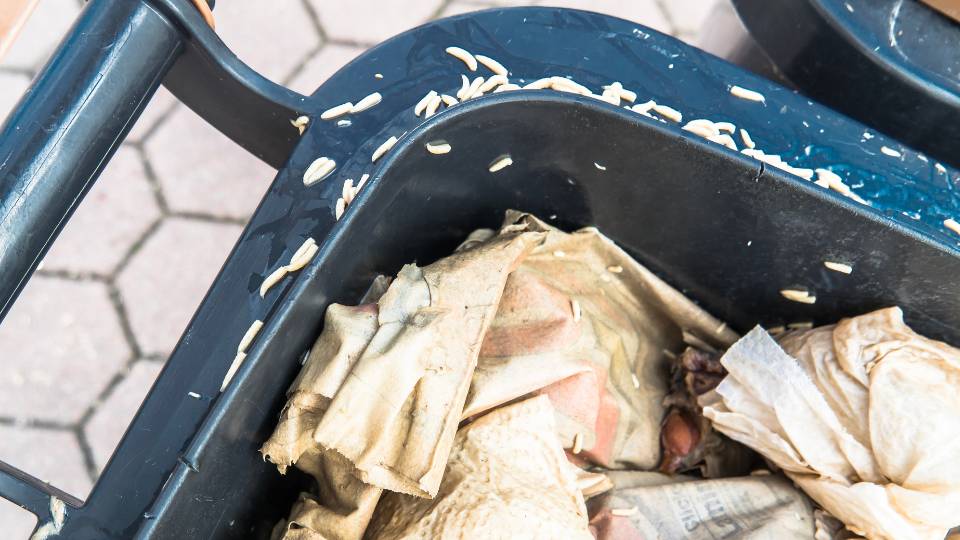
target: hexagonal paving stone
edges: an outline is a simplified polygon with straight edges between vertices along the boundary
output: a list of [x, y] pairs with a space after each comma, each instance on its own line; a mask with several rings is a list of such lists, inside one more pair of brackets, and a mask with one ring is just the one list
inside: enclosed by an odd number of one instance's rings
[[588, 2], [581, 0], [547, 0], [539, 3], [546, 6], [582, 9], [610, 15], [629, 20], [649, 27], [664, 33], [671, 34], [673, 29], [654, 0], [595, 0]]
[[425, 22], [437, 13], [443, 4], [443, 0], [408, 0], [404, 1], [388, 0], [348, 1], [309, 0], [319, 17], [324, 31], [329, 38], [347, 42], [372, 45]]
[[105, 275], [111, 273], [133, 245], [161, 214], [154, 197], [153, 189], [147, 181], [143, 164], [138, 151], [123, 145], [111, 159], [104, 172], [88, 193], [57, 239], [44, 259], [44, 269], [95, 273]]
[[[293, 71], [320, 43], [320, 37], [310, 15], [300, 1], [233, 0], [219, 4], [214, 11], [217, 33], [239, 58], [269, 79], [280, 82], [286, 79]], [[326, 7], [348, 2], [325, 2]]]
[[99, 473], [106, 464], [123, 435], [157, 376], [162, 368], [162, 363], [151, 361], [140, 361], [133, 365], [126, 377], [116, 386], [110, 392], [84, 427], [84, 431], [92, 452]]
[[30, 80], [28, 76], [21, 74], [5, 72], [0, 72], [0, 123], [3, 122], [29, 86]]
[[39, 69], [42, 65], [47, 60], [75, 20], [80, 11], [79, 5], [72, 0], [41, 0], [30, 16], [17, 38], [4, 57], [2, 65], [21, 69], [32, 70]]
[[117, 278], [117, 284], [138, 344], [146, 355], [165, 355], [171, 352], [242, 230], [241, 226], [177, 218], [167, 218], [130, 261]]
[[326, 44], [317, 54], [306, 63], [296, 77], [292, 79], [288, 86], [292, 89], [307, 95], [311, 94], [334, 73], [346, 64], [358, 56], [364, 51], [365, 47], [359, 46], [332, 44]]
[[36, 525], [37, 520], [31, 513], [4, 499], [0, 498], [0, 524], [2, 524], [4, 534], [10, 538], [20, 539], [29, 538]]
[[[0, 459], [80, 499], [84, 499], [93, 485], [86, 469], [79, 444], [73, 432], [65, 430], [5, 425], [0, 427]], [[4, 537], [8, 537], [4, 529]]]
[[186, 107], [178, 107], [147, 140], [146, 149], [151, 165], [157, 176], [168, 205], [172, 211], [245, 219], [252, 213], [275, 176], [276, 171], [221, 134]]
[[0, 325], [0, 351], [4, 351], [3, 369], [0, 373], [0, 416], [39, 419], [63, 423], [76, 422], [129, 358], [131, 353], [123, 335], [118, 318], [109, 299], [107, 285], [97, 282], [78, 282], [35, 275], [29, 282], [9, 313]]

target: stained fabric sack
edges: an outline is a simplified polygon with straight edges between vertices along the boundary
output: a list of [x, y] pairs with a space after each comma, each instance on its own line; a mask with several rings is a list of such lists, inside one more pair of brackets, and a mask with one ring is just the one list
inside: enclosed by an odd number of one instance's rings
[[494, 315], [506, 278], [520, 260], [542, 239], [543, 234], [507, 231], [490, 241], [459, 252], [426, 267], [405, 266], [376, 303], [352, 307], [331, 304], [326, 313], [324, 330], [291, 388], [279, 424], [260, 452], [283, 472], [293, 464], [318, 480], [318, 497], [302, 497], [288, 526], [289, 532], [304, 535], [304, 529], [328, 539], [355, 539], [362, 535], [382, 489], [428, 497], [435, 495], [452, 445], [483, 337]]
[[655, 469], [660, 459], [660, 428], [668, 386], [669, 353], [682, 350], [685, 338], [724, 348], [737, 339], [736, 334], [634, 260], [596, 229], [589, 227], [570, 233], [562, 232], [529, 215], [510, 211], [505, 222], [507, 228], [543, 234], [545, 239], [510, 274], [496, 316], [484, 340], [463, 414], [464, 419], [531, 393], [547, 394], [557, 411], [557, 431], [566, 448], [579, 450], [578, 457], [587, 462], [611, 468]]
[[569, 462], [555, 435], [554, 410], [545, 395], [536, 397], [495, 409], [459, 430], [437, 495], [433, 500], [396, 493], [385, 493], [367, 532], [367, 537], [380, 540], [447, 539], [504, 539], [508, 538], [594, 540], [588, 529], [586, 506], [577, 482], [578, 469]]

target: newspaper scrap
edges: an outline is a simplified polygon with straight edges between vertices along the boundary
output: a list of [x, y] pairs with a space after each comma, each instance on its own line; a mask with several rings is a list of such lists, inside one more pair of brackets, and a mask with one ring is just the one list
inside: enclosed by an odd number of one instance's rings
[[[738, 338], [736, 334], [645, 268], [593, 227], [570, 233], [561, 232], [528, 214], [507, 212], [504, 230], [535, 231], [544, 235], [544, 240], [510, 274], [495, 318], [485, 337], [462, 416], [468, 418], [529, 394], [547, 394], [557, 412], [558, 435], [570, 451], [579, 439], [578, 460], [611, 468], [655, 468], [660, 460], [660, 424], [664, 411], [663, 400], [667, 393], [668, 351], [681, 351], [685, 334], [697, 336], [714, 347], [726, 347]], [[476, 231], [464, 245], [487, 239], [493, 232]]]
[[715, 390], [701, 397], [704, 413], [718, 430], [753, 449], [784, 470], [795, 483], [850, 530], [868, 538], [907, 540], [944, 538], [948, 530], [960, 522], [960, 436], [960, 350], [912, 331], [903, 321], [902, 310], [894, 307], [843, 320], [837, 324], [784, 335], [780, 346], [765, 332], [757, 327], [726, 352], [721, 361], [729, 374]]
[[423, 538], [554, 538], [594, 540], [588, 529], [587, 509], [577, 482], [577, 468], [568, 462], [555, 433], [553, 409], [547, 397], [538, 396], [493, 410], [459, 430], [439, 491], [433, 500], [396, 493], [385, 493], [366, 537], [387, 540]]
[[614, 471], [609, 474], [614, 486], [613, 490], [589, 501], [590, 527], [597, 540], [634, 540], [638, 539], [685, 540], [743, 539], [758, 540], [810, 540], [814, 535], [814, 511], [810, 500], [781, 476], [753, 476], [705, 480], [683, 475], [668, 475], [654, 472]]

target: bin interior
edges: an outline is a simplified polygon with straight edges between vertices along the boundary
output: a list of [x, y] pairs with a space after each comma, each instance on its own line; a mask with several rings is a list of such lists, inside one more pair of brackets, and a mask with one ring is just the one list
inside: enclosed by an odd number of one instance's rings
[[[264, 538], [310, 481], [292, 468], [285, 478], [257, 452], [273, 429], [303, 355], [321, 331], [324, 308], [331, 302], [355, 303], [377, 273], [394, 274], [403, 263], [426, 264], [449, 253], [472, 229], [498, 226], [507, 208], [527, 210], [566, 230], [594, 225], [652, 270], [741, 333], [758, 323], [774, 325], [807, 320], [821, 324], [889, 305], [903, 306], [910, 325], [927, 335], [960, 345], [960, 300], [945, 277], [960, 275], [957, 253], [863, 208], [724, 148], [694, 138], [593, 99], [547, 93], [516, 92], [473, 100], [443, 113], [411, 133], [380, 161], [368, 186], [347, 211], [251, 351], [252, 367], [228, 389], [230, 406], [218, 409], [191, 458], [196, 470], [179, 469], [170, 480], [139, 536], [161, 538]], [[778, 291], [799, 286], [815, 292], [818, 301], [811, 306], [787, 301]], [[453, 151], [434, 156], [424, 149], [426, 141], [448, 140]], [[502, 154], [511, 154], [514, 165], [490, 174], [488, 164]], [[823, 261], [843, 262], [855, 267], [851, 276], [826, 270]], [[290, 160], [308, 163], [314, 156], [301, 147]]]

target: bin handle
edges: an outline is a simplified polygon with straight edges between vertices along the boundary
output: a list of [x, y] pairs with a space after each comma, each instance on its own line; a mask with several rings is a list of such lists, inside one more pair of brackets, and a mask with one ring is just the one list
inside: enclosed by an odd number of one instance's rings
[[[127, 2], [90, 2], [0, 129], [0, 322], [61, 229], [98, 176], [161, 82], [179, 99], [225, 135], [273, 167], [281, 168], [300, 138], [289, 122], [298, 116], [318, 112], [309, 109], [304, 96], [270, 81], [245, 64], [221, 41], [191, 0], [143, 0]], [[80, 500], [0, 460], [0, 495], [36, 515], [41, 523], [57, 522], [50, 505], [54, 497], [67, 505], [67, 516], [84, 505]]]
[[223, 42], [206, 22], [200, 12], [183, 0], [144, 0], [169, 17], [184, 32], [186, 49], [164, 78], [163, 83], [178, 99], [226, 136], [274, 168], [280, 169], [299, 140], [299, 132], [290, 126], [290, 121], [309, 112], [306, 97], [266, 78], [239, 59]]
[[230, 139], [274, 168], [281, 168], [300, 137], [289, 121], [309, 112], [306, 97], [269, 80], [241, 61], [220, 39], [189, 0], [142, 0], [138, 2], [90, 3], [0, 130], [0, 321], [4, 317], [54, 239], [99, 174], [161, 81], [177, 98]]

